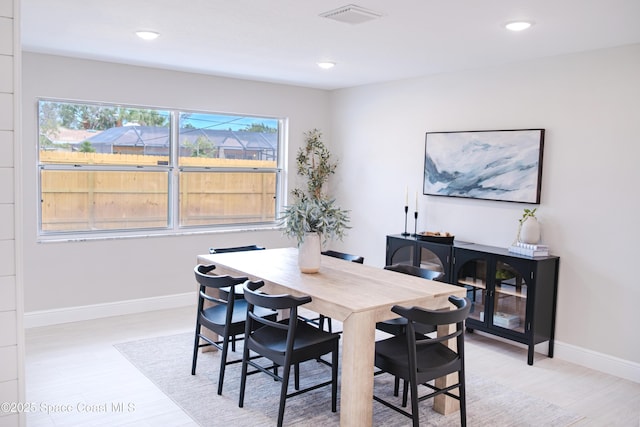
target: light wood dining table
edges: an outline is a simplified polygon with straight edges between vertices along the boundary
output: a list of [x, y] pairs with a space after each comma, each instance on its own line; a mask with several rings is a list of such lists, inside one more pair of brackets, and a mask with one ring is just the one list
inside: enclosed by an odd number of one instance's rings
[[[354, 263], [322, 255], [320, 272], [313, 274], [301, 273], [298, 267], [298, 253], [296, 248], [280, 248], [254, 251], [199, 255], [196, 260], [201, 264], [216, 264], [216, 274], [228, 274], [234, 276], [246, 276], [253, 280], [265, 281], [264, 291], [273, 294], [309, 295], [313, 300], [303, 307], [343, 322], [341, 363], [340, 426], [371, 426], [373, 421], [373, 382], [376, 322], [397, 317], [391, 310], [393, 305], [416, 306], [432, 309], [450, 309], [449, 295], [465, 296], [465, 288], [440, 282], [432, 281], [363, 264]], [[434, 408], [437, 412], [447, 414], [458, 410], [458, 402], [443, 395], [435, 397]], [[451, 382], [454, 378], [440, 379], [440, 384]], [[448, 331], [439, 330], [438, 335]]]

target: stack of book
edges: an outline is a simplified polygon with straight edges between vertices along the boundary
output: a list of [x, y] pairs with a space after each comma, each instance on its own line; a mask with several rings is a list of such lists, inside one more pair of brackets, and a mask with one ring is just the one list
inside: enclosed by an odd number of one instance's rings
[[520, 242], [516, 242], [508, 249], [510, 253], [511, 252], [516, 254], [521, 255], [532, 257], [541, 256], [549, 256], [549, 248], [547, 245], [537, 244], [528, 244]]

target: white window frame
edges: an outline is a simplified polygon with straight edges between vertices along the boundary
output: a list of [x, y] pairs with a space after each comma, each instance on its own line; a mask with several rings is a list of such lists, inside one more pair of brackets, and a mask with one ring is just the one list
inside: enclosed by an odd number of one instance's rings
[[[261, 115], [236, 114], [206, 111], [199, 111], [127, 104], [119, 104], [48, 98], [38, 98], [36, 104], [38, 139], [40, 135], [40, 122], [39, 111], [41, 102], [53, 102], [106, 107], [156, 110], [169, 112], [170, 120], [169, 130], [170, 138], [169, 165], [140, 166], [107, 165], [77, 165], [46, 163], [40, 162], [40, 140], [37, 141], [37, 195], [38, 199], [37, 228], [39, 241], [66, 241], [172, 235], [207, 234], [218, 232], [275, 229], [281, 226], [278, 217], [286, 201], [286, 152], [288, 129], [288, 119], [283, 117], [273, 117]], [[166, 172], [168, 176], [168, 223], [166, 227], [148, 228], [113, 229], [94, 231], [79, 230], [75, 231], [42, 231], [42, 193], [41, 170], [53, 170], [57, 171], [72, 170], [101, 171], [133, 171]], [[276, 120], [278, 125], [276, 168], [242, 168], [226, 167], [218, 168], [179, 166], [179, 119], [180, 113], [217, 115], [235, 117], [241, 116], [250, 118]], [[180, 226], [179, 178], [182, 172], [213, 172], [268, 172], [276, 174], [275, 202], [275, 219], [271, 221], [214, 225], [206, 225]]]

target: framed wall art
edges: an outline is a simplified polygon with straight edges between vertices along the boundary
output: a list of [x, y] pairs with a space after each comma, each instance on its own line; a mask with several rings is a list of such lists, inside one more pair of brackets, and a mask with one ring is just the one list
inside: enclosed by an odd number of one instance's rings
[[518, 129], [512, 130], [433, 132], [426, 132], [423, 194], [430, 195], [470, 198], [536, 204], [540, 203], [544, 135], [545, 129]]

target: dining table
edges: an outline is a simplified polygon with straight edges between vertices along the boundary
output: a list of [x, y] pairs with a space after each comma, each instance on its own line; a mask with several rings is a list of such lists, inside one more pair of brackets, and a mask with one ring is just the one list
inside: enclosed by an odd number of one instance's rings
[[[216, 273], [247, 277], [251, 280], [259, 280], [265, 283], [264, 292], [274, 294], [307, 295], [312, 298], [305, 308], [342, 322], [342, 338], [340, 392], [340, 426], [371, 426], [373, 422], [374, 359], [377, 322], [397, 317], [391, 310], [394, 305], [423, 307], [429, 309], [450, 309], [454, 307], [447, 301], [450, 295], [465, 297], [465, 288], [396, 272], [366, 264], [360, 264], [322, 255], [320, 269], [316, 274], [302, 273], [298, 266], [298, 249], [292, 247], [252, 251], [197, 255], [198, 264], [216, 264]], [[444, 415], [459, 410], [458, 401], [442, 394], [434, 398], [434, 410]], [[440, 386], [454, 382], [456, 374], [438, 380]], [[438, 335], [445, 335], [450, 329], [439, 327]], [[450, 340], [448, 345], [455, 346], [454, 340]]]

